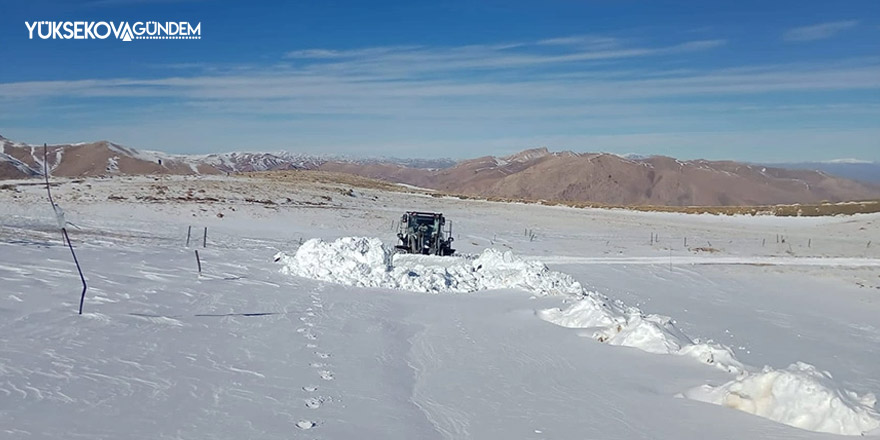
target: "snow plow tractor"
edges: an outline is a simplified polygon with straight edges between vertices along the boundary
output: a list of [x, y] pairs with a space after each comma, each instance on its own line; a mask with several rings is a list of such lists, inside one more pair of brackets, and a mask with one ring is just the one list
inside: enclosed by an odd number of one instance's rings
[[439, 213], [419, 212], [412, 211], [404, 214], [399, 223], [397, 236], [401, 242], [394, 247], [399, 251], [406, 253], [446, 256], [451, 255], [456, 251], [451, 248], [453, 240], [451, 236], [451, 222], [445, 231], [446, 221], [443, 215]]

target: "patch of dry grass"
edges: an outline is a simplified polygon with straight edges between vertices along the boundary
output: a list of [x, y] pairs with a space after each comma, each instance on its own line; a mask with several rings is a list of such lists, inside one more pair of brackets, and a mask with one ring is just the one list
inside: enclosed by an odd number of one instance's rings
[[690, 248], [691, 251], [699, 253], [702, 252], [708, 253], [712, 253], [712, 254], [720, 252], [718, 249], [710, 247], [696, 247], [694, 248]]
[[289, 183], [304, 183], [346, 186], [387, 191], [406, 192], [416, 192], [408, 188], [385, 181], [363, 177], [351, 174], [312, 170], [287, 170], [283, 171], [274, 171], [239, 173], [236, 176], [259, 179], [270, 180], [274, 182]]
[[880, 212], [880, 200], [809, 204], [788, 204], [757, 206], [672, 206], [650, 205], [619, 205], [590, 202], [537, 200], [495, 197], [483, 197], [468, 195], [444, 193], [430, 193], [435, 197], [453, 197], [465, 200], [482, 200], [512, 203], [530, 203], [548, 206], [566, 206], [578, 208], [619, 209], [648, 212], [672, 212], [694, 214], [734, 215], [808, 216], [852, 215], [862, 213], [873, 213]]

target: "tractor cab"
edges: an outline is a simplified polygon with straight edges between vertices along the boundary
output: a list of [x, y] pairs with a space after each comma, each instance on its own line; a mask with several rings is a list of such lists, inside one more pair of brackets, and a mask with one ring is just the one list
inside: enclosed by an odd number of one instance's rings
[[452, 241], [451, 232], [451, 222], [445, 231], [446, 221], [442, 214], [436, 213], [411, 211], [404, 214], [401, 218], [397, 235], [400, 241], [396, 248], [404, 253], [438, 255], [445, 256], [453, 254], [455, 250], [451, 248]]

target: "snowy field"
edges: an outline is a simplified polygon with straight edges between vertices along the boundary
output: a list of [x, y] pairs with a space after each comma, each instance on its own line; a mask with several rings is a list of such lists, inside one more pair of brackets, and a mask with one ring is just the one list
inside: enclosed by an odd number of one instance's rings
[[[0, 191], [0, 438], [179, 439], [434, 439], [818, 439], [861, 434], [880, 439], [880, 415], [873, 397], [880, 385], [880, 215], [822, 218], [718, 217], [493, 203], [350, 187], [329, 181], [286, 183], [243, 178], [140, 178], [58, 180], [53, 195], [66, 212], [71, 237], [89, 283], [83, 316], [76, 315], [81, 286], [68, 249], [63, 245], [43, 188], [36, 181], [14, 182]], [[406, 210], [441, 211], [451, 220], [459, 256], [446, 258], [392, 255], [393, 223]], [[202, 274], [197, 273], [195, 249], [201, 256]]]

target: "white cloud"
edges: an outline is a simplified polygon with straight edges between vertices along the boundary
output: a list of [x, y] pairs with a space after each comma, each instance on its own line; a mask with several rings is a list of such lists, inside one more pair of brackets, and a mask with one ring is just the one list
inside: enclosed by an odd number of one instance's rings
[[[318, 112], [338, 105], [355, 112], [387, 105], [392, 101], [440, 98], [537, 99], [552, 99], [565, 96], [596, 98], [614, 98], [609, 93], [619, 94], [618, 88], [628, 89], [623, 94], [648, 95], [663, 94], [663, 90], [654, 90], [651, 81], [660, 81], [652, 75], [653, 69], [644, 69], [624, 74], [588, 68], [596, 63], [639, 57], [672, 57], [682, 53], [709, 50], [724, 44], [724, 40], [699, 40], [658, 47], [624, 47], [615, 43], [613, 48], [564, 47], [550, 52], [534, 50], [541, 42], [469, 45], [448, 47], [392, 46], [345, 49], [311, 49], [288, 52], [284, 57], [293, 61], [270, 66], [192, 66], [201, 74], [148, 79], [122, 78], [17, 82], [0, 84], [0, 95], [6, 99], [43, 98], [157, 97], [162, 98], [188, 98], [194, 100], [297, 100]], [[582, 42], [590, 41], [601, 46], [609, 44], [613, 40], [592, 37], [575, 37]], [[581, 75], [568, 78], [553, 75], [570, 73], [573, 64]], [[686, 87], [679, 84], [676, 90], [687, 95]], [[684, 77], [672, 74], [666, 80]], [[538, 74], [531, 70], [536, 68], [545, 72]]]
[[856, 27], [859, 21], [852, 20], [841, 21], [829, 22], [808, 26], [790, 29], [783, 34], [783, 39], [787, 41], [794, 42], [811, 41], [829, 38], [842, 31]]
[[838, 158], [840, 159], [835, 159], [824, 161], [825, 163], [844, 164], [870, 164], [875, 162], [870, 161], [853, 158]]
[[404, 52], [419, 49], [421, 46], [385, 46], [383, 47], [374, 47], [346, 50], [342, 50], [315, 48], [291, 51], [284, 54], [284, 58], [293, 59], [308, 59], [312, 60], [323, 59], [339, 59], [352, 58], [373, 57], [398, 52]]
[[621, 40], [611, 37], [592, 35], [576, 35], [572, 36], [543, 39], [536, 42], [533, 44], [540, 46], [571, 46], [578, 45], [596, 47], [609, 47], [618, 46], [622, 44]]
[[[448, 143], [461, 151], [495, 145], [493, 139], [503, 132], [507, 148], [543, 144], [557, 147], [616, 148], [625, 153], [643, 145], [647, 153], [661, 152], [679, 142], [685, 147], [696, 148], [695, 140], [758, 143], [763, 134], [750, 138], [697, 135], [690, 130], [717, 130], [816, 127], [834, 128], [836, 121], [846, 120], [846, 128], [865, 126], [880, 114], [879, 106], [841, 94], [829, 99], [827, 91], [880, 91], [880, 58], [858, 58], [834, 62], [751, 65], [711, 69], [689, 61], [695, 54], [724, 45], [725, 40], [705, 39], [664, 45], [638, 44], [592, 36], [577, 36], [551, 40], [444, 47], [404, 46], [300, 50], [287, 53], [284, 61], [273, 64], [167, 66], [166, 75], [152, 78], [113, 78], [0, 83], [0, 108], [13, 109], [0, 114], [7, 127], [44, 127], [35, 123], [51, 113], [68, 124], [61, 132], [81, 133], [73, 139], [109, 138], [145, 148], [190, 148], [184, 131], [210, 140], [205, 149], [232, 148], [249, 139], [272, 148], [337, 148], [351, 153], [359, 148], [388, 148]], [[538, 133], [597, 133], [592, 137], [556, 138], [534, 137]], [[676, 130], [687, 135], [626, 135]], [[57, 110], [73, 103], [79, 106], [75, 111]], [[162, 127], [169, 127], [167, 137], [156, 137]], [[866, 137], [857, 138], [852, 145], [864, 145]], [[603, 133], [621, 133], [612, 137], [598, 138]], [[792, 137], [779, 142], [800, 142], [800, 138]]]
[[[606, 152], [671, 155], [686, 159], [728, 159], [737, 154], [740, 159], [763, 157], [759, 160], [770, 162], [781, 162], [792, 161], [796, 154], [837, 151], [843, 144], [848, 151], [876, 151], [880, 137], [880, 129], [858, 129], [844, 130], [822, 129], [778, 129], [776, 130], [676, 132], [635, 133], [603, 135], [576, 135], [562, 136], [556, 135], [492, 139], [480, 143], [484, 150], [489, 147], [496, 154], [508, 154], [539, 145], [546, 146], [552, 150], [571, 150], [579, 152]], [[679, 151], [691, 151], [683, 156]]]
[[[384, 68], [340, 68], [335, 65], [322, 70], [321, 65], [309, 65], [299, 69], [285, 67], [239, 71], [235, 70], [187, 77], [180, 76], [150, 79], [121, 78], [0, 83], [0, 95], [4, 98], [95, 98], [108, 97], [131, 98], [147, 97], [201, 100], [295, 100], [319, 110], [324, 102], [339, 102], [354, 112], [396, 101], [419, 105], [418, 100], [477, 99], [477, 103], [492, 102], [554, 106], [560, 100], [577, 100], [585, 104], [668, 97], [742, 96], [770, 92], [796, 92], [880, 89], [880, 63], [872, 61], [863, 65], [775, 65], [726, 70], [673, 70], [664, 72], [652, 69], [619, 71], [609, 70], [571, 74], [567, 71], [509, 77], [516, 67], [512, 67], [495, 76], [478, 77], [450, 74], [437, 77], [423, 77], [422, 67], [414, 66], [387, 73]], [[464, 107], [476, 102], [460, 103]]]
[[[726, 44], [725, 40], [718, 39], [689, 41], [668, 46], [624, 46], [617, 39], [591, 36], [580, 36], [545, 40], [497, 44], [481, 44], [445, 47], [403, 46], [388, 46], [341, 50], [316, 48], [286, 52], [284, 58], [301, 62], [318, 64], [318, 69], [351, 72], [433, 72], [461, 70], [484, 70], [521, 68], [583, 62], [595, 62], [652, 56], [655, 57], [680, 53], [706, 51]], [[548, 45], [560, 49], [549, 53], [544, 50], [535, 50], [540, 47], [547, 49]]]

